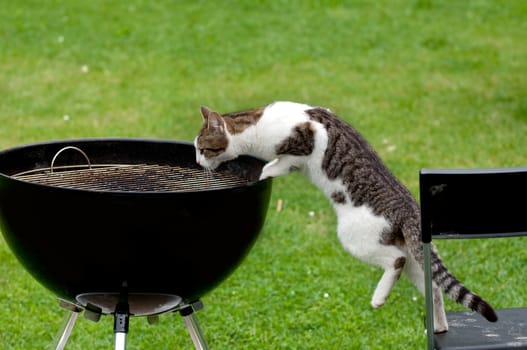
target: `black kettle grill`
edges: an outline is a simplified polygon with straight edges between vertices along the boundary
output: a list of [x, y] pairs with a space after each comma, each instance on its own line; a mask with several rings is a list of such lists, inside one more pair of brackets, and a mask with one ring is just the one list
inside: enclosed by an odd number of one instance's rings
[[264, 223], [271, 191], [271, 180], [258, 181], [264, 161], [244, 156], [224, 164], [212, 173], [196, 165], [193, 145], [185, 142], [139, 139], [81, 139], [47, 142], [21, 146], [0, 152], [0, 226], [6, 241], [14, 254], [33, 277], [58, 297], [62, 306], [72, 311], [56, 343], [56, 350], [64, 348], [78, 315], [82, 312], [90, 319], [96, 320], [102, 315], [114, 315], [115, 349], [125, 349], [130, 316], [146, 316], [152, 319], [165, 312], [180, 311], [197, 349], [206, 349], [207, 345], [194, 314], [201, 305], [200, 298], [219, 284], [239, 265], [254, 243]]

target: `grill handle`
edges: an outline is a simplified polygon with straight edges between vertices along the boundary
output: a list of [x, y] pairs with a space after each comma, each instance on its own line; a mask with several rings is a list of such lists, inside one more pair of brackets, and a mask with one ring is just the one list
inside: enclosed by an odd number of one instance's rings
[[50, 168], [50, 172], [53, 173], [54, 169], [54, 164], [58, 156], [63, 152], [67, 150], [73, 150], [77, 151], [82, 154], [85, 159], [86, 159], [88, 166], [89, 169], [91, 169], [91, 163], [89, 158], [86, 153], [79, 148], [74, 146], [66, 146], [59, 150], [54, 156], [51, 162]]

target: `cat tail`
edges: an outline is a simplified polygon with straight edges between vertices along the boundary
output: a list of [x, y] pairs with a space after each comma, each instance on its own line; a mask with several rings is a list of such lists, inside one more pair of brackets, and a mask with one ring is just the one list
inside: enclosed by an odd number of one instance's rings
[[447, 269], [434, 246], [432, 244], [431, 261], [432, 280], [442, 289], [442, 291], [456, 302], [480, 314], [491, 322], [496, 322], [498, 318], [494, 310], [488, 302], [478, 295], [474, 293], [467, 288], [455, 277]]
[[[487, 301], [471, 291], [467, 288], [454, 276], [449, 272], [438, 253], [434, 245], [431, 242], [431, 264], [432, 278], [435, 284], [446, 294], [452, 299], [458, 303], [470, 309], [479, 313], [490, 322], [496, 322], [498, 318], [494, 310]], [[422, 266], [424, 266], [423, 253], [423, 245], [420, 238], [421, 234], [419, 215], [414, 215], [415, 220], [409, 219], [403, 224], [402, 231], [406, 244], [410, 249], [410, 253], [418, 262]]]

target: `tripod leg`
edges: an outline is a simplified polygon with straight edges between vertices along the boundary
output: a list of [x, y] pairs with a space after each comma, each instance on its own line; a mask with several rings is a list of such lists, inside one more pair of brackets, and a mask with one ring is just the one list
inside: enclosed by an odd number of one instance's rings
[[[194, 313], [195, 310], [193, 305], [187, 305], [178, 310], [183, 318], [191, 337], [194, 344], [196, 350], [209, 350], [207, 343], [203, 334], [200, 328], [196, 317]], [[202, 306], [201, 301], [198, 301], [196, 304], [200, 309]]]
[[119, 333], [115, 333], [115, 350], [122, 350], [126, 349], [126, 333], [121, 333], [120, 331]]
[[115, 350], [125, 350], [126, 346], [126, 336], [128, 332], [129, 326], [129, 307], [127, 303], [120, 302], [116, 307], [116, 310], [114, 316], [114, 323], [115, 345]]
[[65, 317], [60, 330], [58, 338], [53, 344], [51, 349], [60, 350], [64, 349], [68, 340], [70, 336], [76, 321], [79, 315], [80, 311], [70, 311]]

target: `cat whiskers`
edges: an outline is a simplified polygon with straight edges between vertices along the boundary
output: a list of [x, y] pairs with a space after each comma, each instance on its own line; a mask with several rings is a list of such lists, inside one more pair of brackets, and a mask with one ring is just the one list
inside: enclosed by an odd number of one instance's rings
[[204, 177], [205, 178], [207, 183], [209, 186], [209, 188], [213, 179], [214, 181], [214, 170], [209, 168], [203, 167]]

